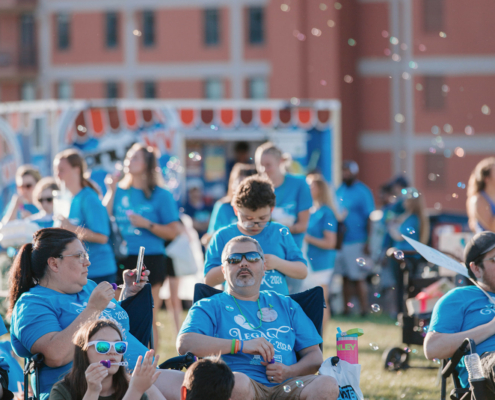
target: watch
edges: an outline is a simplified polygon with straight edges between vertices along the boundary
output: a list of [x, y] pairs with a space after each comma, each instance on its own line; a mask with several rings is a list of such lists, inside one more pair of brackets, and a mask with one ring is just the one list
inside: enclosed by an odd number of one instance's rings
[[150, 221], [149, 228], [148, 230], [152, 230], [155, 224], [151, 222]]

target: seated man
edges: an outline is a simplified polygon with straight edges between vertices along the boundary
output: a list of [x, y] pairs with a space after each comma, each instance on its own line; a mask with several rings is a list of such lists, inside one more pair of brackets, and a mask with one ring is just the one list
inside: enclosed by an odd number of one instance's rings
[[230, 400], [234, 385], [234, 377], [232, 372], [228, 366], [218, 357], [212, 359], [207, 358], [196, 361], [192, 366], [188, 368], [184, 378], [183, 386], [181, 388], [181, 400]]
[[[475, 340], [477, 353], [481, 355], [486, 352], [495, 352], [495, 307], [481, 290], [475, 286], [455, 288], [441, 298], [435, 306], [427, 335], [424, 342], [424, 349], [427, 359], [444, 359], [452, 357], [465, 338], [469, 338]], [[486, 231], [475, 235], [466, 246], [464, 254], [465, 262], [469, 275], [478, 281], [479, 285], [495, 299], [495, 233]], [[458, 367], [460, 381], [463, 387], [468, 387], [468, 373], [462, 360]]]
[[[318, 345], [323, 341], [312, 322], [297, 303], [290, 298], [272, 291], [260, 291], [260, 286], [265, 273], [264, 254], [258, 242], [250, 236], [239, 236], [232, 239], [226, 244], [222, 253], [222, 269], [227, 285], [226, 291], [195, 303], [190, 310], [177, 339], [177, 349], [180, 354], [191, 352], [200, 357], [219, 353], [235, 374], [235, 384], [232, 399], [253, 400], [276, 399], [327, 400], [336, 400], [340, 392], [336, 382], [332, 377], [315, 375], [323, 361], [322, 353]], [[296, 354], [301, 358], [297, 362]]]

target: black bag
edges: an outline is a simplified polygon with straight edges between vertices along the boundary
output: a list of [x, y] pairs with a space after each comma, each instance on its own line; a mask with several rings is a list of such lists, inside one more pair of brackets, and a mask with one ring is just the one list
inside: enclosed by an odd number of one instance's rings
[[345, 234], [347, 229], [344, 222], [340, 222], [340, 220], [337, 225], [337, 236], [336, 249], [339, 250], [343, 247], [342, 246]]
[[114, 216], [109, 216], [110, 226], [110, 230], [109, 243], [111, 244], [116, 260], [120, 261], [126, 258], [128, 254], [127, 251], [127, 244], [122, 235], [117, 224]]

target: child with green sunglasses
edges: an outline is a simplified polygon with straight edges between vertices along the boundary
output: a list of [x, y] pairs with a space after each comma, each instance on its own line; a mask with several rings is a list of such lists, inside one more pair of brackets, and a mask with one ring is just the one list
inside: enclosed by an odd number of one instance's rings
[[159, 374], [157, 367], [159, 356], [154, 357], [153, 349], [147, 352], [143, 360], [140, 355], [131, 377], [126, 371], [128, 364], [125, 360], [124, 356], [127, 351], [128, 343], [123, 339], [121, 330], [114, 321], [107, 319], [90, 320], [80, 328], [74, 337], [75, 351], [72, 368], [64, 378], [53, 386], [50, 396], [50, 400], [166, 400], [154, 384]]

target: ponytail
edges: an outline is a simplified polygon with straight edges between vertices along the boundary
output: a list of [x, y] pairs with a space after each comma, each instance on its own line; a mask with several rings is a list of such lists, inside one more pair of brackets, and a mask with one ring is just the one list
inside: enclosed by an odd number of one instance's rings
[[45, 228], [37, 231], [33, 236], [33, 243], [24, 244], [20, 249], [14, 260], [11, 270], [9, 282], [10, 291], [9, 296], [9, 306], [8, 315], [12, 314], [15, 304], [23, 294], [38, 284], [41, 279], [45, 277], [48, 269], [48, 259], [52, 257], [59, 257], [66, 248], [69, 243], [79, 238], [74, 232], [59, 228]]

